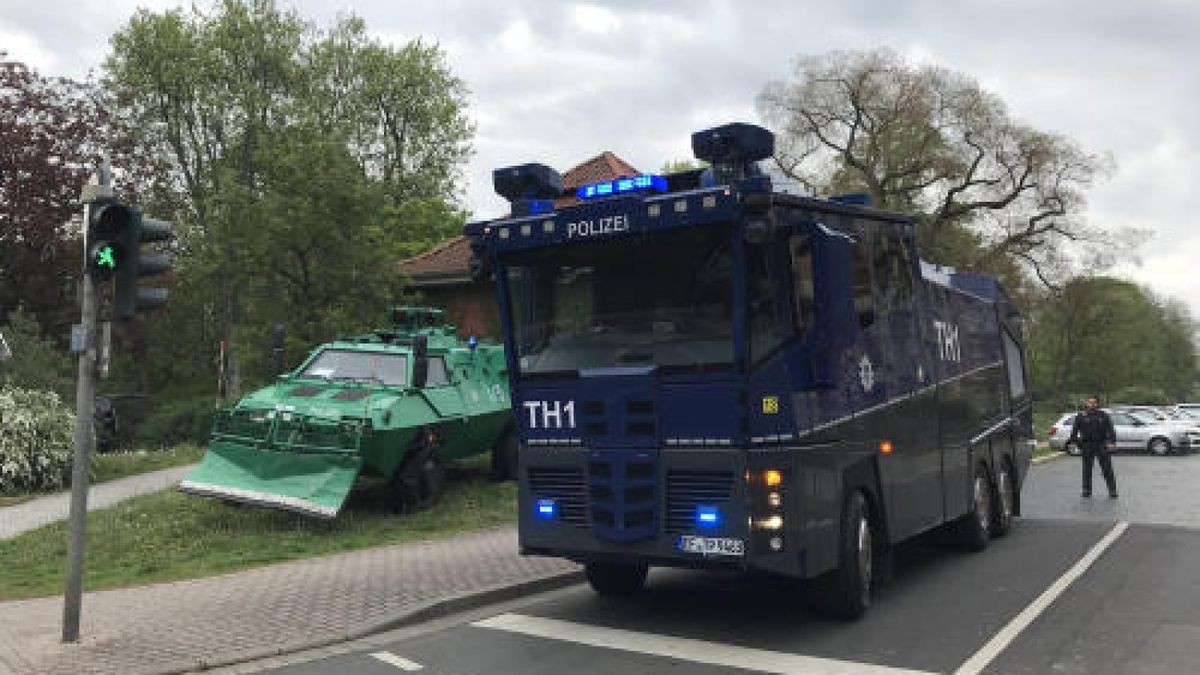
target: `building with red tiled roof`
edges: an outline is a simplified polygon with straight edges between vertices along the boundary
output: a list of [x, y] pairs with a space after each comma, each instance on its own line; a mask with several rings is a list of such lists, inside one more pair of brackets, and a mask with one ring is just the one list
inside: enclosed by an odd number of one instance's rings
[[[493, 288], [490, 283], [477, 283], [472, 281], [468, 269], [470, 250], [465, 237], [459, 236], [442, 243], [423, 253], [396, 263], [397, 270], [406, 277], [406, 289], [420, 293], [422, 302], [444, 309], [461, 334], [499, 337], [500, 327]], [[565, 195], [554, 201], [558, 208], [578, 203], [573, 190], [582, 185], [638, 175], [638, 170], [611, 152], [605, 151], [562, 174]]]

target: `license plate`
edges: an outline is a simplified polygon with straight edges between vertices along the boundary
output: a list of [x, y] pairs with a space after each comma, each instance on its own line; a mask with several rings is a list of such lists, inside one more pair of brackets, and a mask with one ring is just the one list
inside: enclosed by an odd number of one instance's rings
[[733, 538], [704, 537], [687, 535], [680, 536], [678, 547], [682, 552], [706, 555], [727, 556], [744, 556], [744, 540]]

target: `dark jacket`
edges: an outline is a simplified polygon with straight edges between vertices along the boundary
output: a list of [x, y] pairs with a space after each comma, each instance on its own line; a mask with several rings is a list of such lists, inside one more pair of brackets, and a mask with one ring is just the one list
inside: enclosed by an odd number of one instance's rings
[[1083, 411], [1076, 416], [1068, 443], [1074, 442], [1081, 448], [1087, 450], [1098, 450], [1106, 444], [1116, 442], [1116, 436], [1112, 421], [1106, 412], [1098, 409], [1094, 411]]

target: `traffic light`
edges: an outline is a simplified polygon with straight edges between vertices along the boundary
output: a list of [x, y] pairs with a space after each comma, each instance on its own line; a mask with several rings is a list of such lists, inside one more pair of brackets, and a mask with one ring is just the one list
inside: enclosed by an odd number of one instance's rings
[[171, 269], [170, 258], [165, 254], [141, 251], [141, 244], [168, 240], [173, 236], [170, 222], [144, 217], [138, 209], [130, 209], [132, 215], [130, 227], [123, 228], [118, 236], [117, 250], [124, 259], [117, 261], [114, 306], [116, 318], [120, 320], [132, 319], [136, 312], [155, 309], [166, 302], [167, 292], [165, 288], [139, 286], [139, 278], [165, 273]]
[[128, 254], [122, 247], [122, 240], [133, 226], [134, 212], [127, 206], [111, 199], [92, 202], [88, 217], [87, 232], [87, 271], [97, 283], [111, 280], [124, 263]]

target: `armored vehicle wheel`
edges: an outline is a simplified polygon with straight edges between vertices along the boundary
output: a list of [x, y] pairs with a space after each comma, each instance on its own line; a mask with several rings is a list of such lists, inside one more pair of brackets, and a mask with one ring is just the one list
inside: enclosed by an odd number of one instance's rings
[[644, 587], [649, 567], [643, 564], [593, 563], [585, 564], [585, 572], [587, 580], [595, 592], [602, 596], [619, 597], [634, 595]]
[[436, 503], [444, 485], [444, 467], [434, 448], [425, 446], [414, 450], [392, 477], [391, 484], [394, 511], [399, 512], [425, 509]]
[[514, 426], [509, 426], [505, 432], [493, 447], [491, 468], [492, 478], [497, 481], [513, 480], [518, 480], [518, 460], [519, 446]]
[[874, 562], [873, 558], [875, 545], [869, 511], [863, 494], [857, 491], [847, 498], [842, 515], [838, 567], [822, 576], [818, 581], [818, 601], [823, 613], [839, 619], [852, 620], [860, 618], [869, 607]]
[[1016, 498], [1016, 488], [1010, 461], [1004, 458], [1001, 463], [997, 476], [992, 515], [991, 530], [991, 535], [995, 537], [1002, 537], [1010, 531], [1013, 521]]
[[971, 496], [972, 509], [956, 523], [956, 537], [960, 545], [968, 551], [977, 552], [986, 548], [990, 542], [991, 510], [993, 501], [991, 486], [986, 469], [980, 464], [976, 466], [972, 483]]

